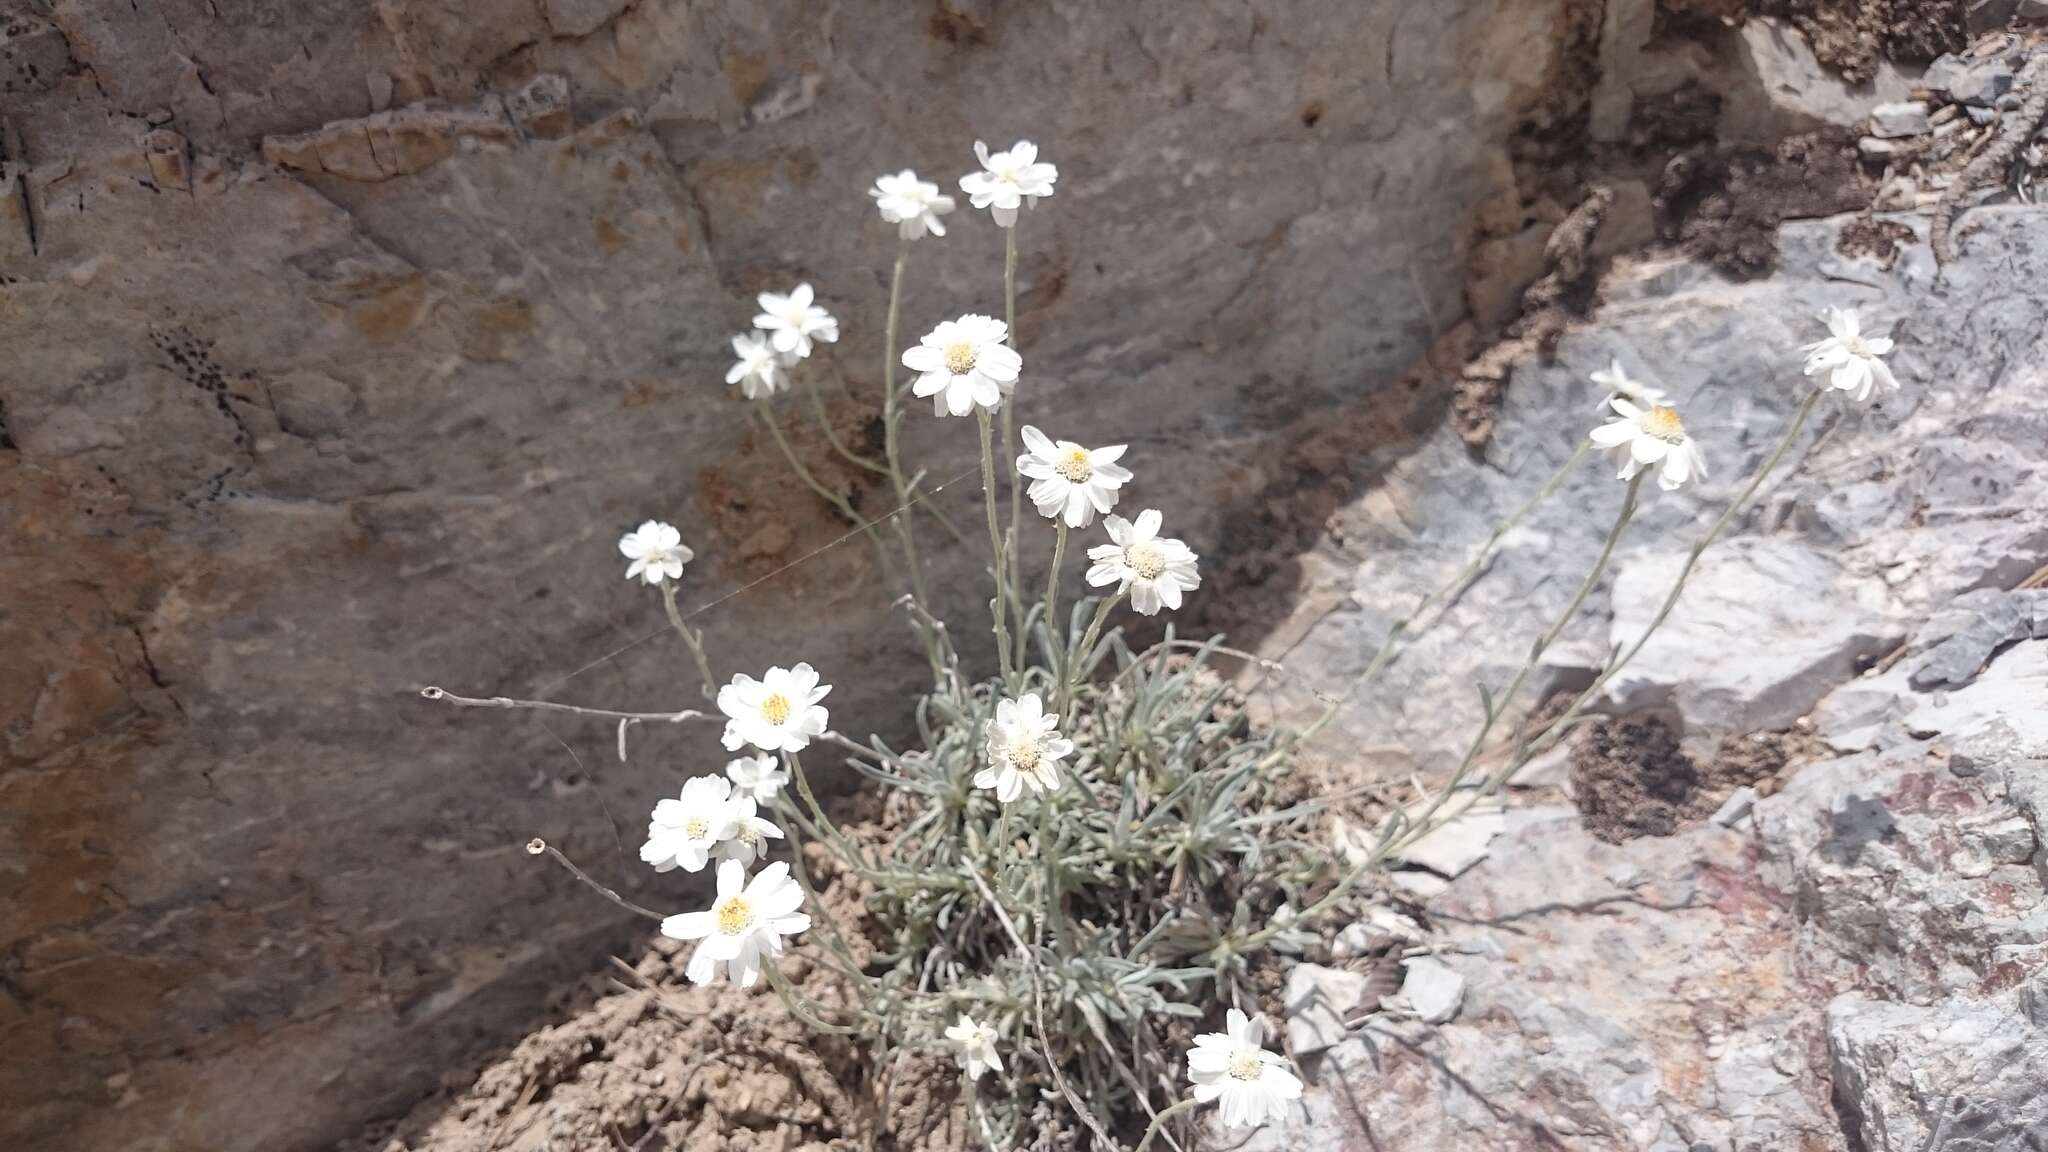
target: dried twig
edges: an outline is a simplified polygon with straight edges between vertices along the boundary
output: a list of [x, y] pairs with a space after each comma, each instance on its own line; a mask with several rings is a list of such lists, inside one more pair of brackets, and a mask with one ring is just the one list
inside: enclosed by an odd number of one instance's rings
[[2048, 51], [2036, 54], [2018, 74], [2014, 86], [2027, 94], [2018, 112], [1993, 128], [1994, 141], [1961, 171], [1943, 192], [1936, 205], [1930, 233], [1931, 246], [1939, 264], [1946, 265], [1955, 259], [1953, 229], [1964, 199], [1976, 188], [1992, 181], [2003, 173], [2048, 119]]

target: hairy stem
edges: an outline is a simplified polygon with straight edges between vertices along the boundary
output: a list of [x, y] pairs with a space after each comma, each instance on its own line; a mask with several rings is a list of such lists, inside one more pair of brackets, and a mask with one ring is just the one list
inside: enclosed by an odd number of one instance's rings
[[[1694, 545], [1659, 609], [1641, 635], [1586, 688], [1575, 697], [1565, 713], [1552, 722], [1519, 756], [1522, 762], [1553, 746], [1584, 707], [1637, 655], [1674, 609], [1693, 570], [1706, 550], [1748, 505], [1767, 478], [1774, 472], [1798, 437], [1823, 393], [1824, 389], [1815, 389], [1808, 395], [1785, 432], [1758, 471], [1708, 530]], [[1506, 770], [1511, 774], [1518, 763]]]
[[[1616, 545], [1635, 514], [1640, 487], [1648, 473], [1639, 473], [1630, 480], [1624, 502], [1596, 560], [1564, 610], [1536, 642], [1502, 694], [1489, 702], [1487, 713], [1449, 780], [1437, 789], [1423, 811], [1413, 818], [1402, 817], [1406, 827], [1394, 829], [1392, 825], [1366, 860], [1352, 869], [1325, 895], [1302, 912], [1295, 922], [1304, 923], [1334, 907], [1369, 870], [1402, 846], [1410, 844], [1435, 827], [1435, 817], [1449, 799], [1459, 791], [1502, 710], [1510, 704], [1546, 650], [1568, 626], [1607, 569]], [[1262, 944], [1282, 929], [1278, 926], [1269, 926], [1234, 944], [1240, 950]]]
[[888, 475], [888, 470], [884, 465], [852, 451], [840, 438], [834, 428], [820, 389], [812, 375], [806, 374], [805, 389], [809, 396], [817, 422], [830, 444], [840, 456], [862, 469], [881, 475]]
[[992, 550], [995, 591], [991, 609], [993, 631], [997, 642], [1000, 674], [1010, 691], [1015, 692], [1015, 676], [1012, 668], [1011, 645], [1008, 622], [1007, 562], [998, 518], [991, 422], [987, 409], [977, 407], [977, 418], [980, 441], [985, 511]]
[[1055, 520], [1055, 546], [1047, 578], [1045, 598], [1046, 611], [1045, 622], [1047, 635], [1051, 638], [1055, 651], [1049, 654], [1055, 667], [1059, 666], [1058, 651], [1063, 645], [1065, 637], [1058, 621], [1058, 590], [1067, 542], [1069, 529], [1063, 519]]
[[1067, 710], [1077, 689], [1082, 666], [1092, 653], [1110, 612], [1124, 597], [1124, 592], [1120, 591], [1101, 600], [1078, 646], [1069, 652], [1065, 673], [1062, 678], [1054, 715], [1061, 717], [1064, 724]]
[[[1018, 476], [1010, 470], [1017, 456], [1014, 410], [1016, 399], [1014, 395], [1002, 407], [1002, 434], [1006, 475], [1009, 481], [1009, 523], [1013, 541], [1021, 510], [1021, 487]], [[1005, 230], [1005, 255], [1004, 278], [1006, 335], [1012, 350], [1020, 349], [1016, 317], [1017, 232], [1020, 220]], [[1008, 576], [1010, 588], [1014, 591], [1021, 587], [1021, 566], [1013, 548], [1009, 559], [1011, 570]]]
[[718, 691], [717, 683], [702, 643], [702, 633], [691, 630], [686, 624], [677, 605], [674, 582], [664, 581], [661, 586], [664, 608], [669, 622], [681, 638], [690, 652], [701, 680], [703, 694], [707, 700], [716, 700]]
[[[900, 237], [892, 272], [884, 342], [883, 407], [884, 453], [887, 471], [899, 510], [911, 502], [913, 482], [907, 478], [902, 465], [899, 441], [901, 421], [895, 380], [902, 294], [911, 241]], [[896, 515], [892, 522], [904, 557], [913, 603], [923, 610], [931, 604], [911, 515]], [[919, 632], [936, 685], [944, 676], [940, 637], [929, 623], [920, 623]], [[921, 611], [923, 622], [931, 619], [929, 611]], [[921, 616], [914, 612], [913, 621]]]
[[1192, 1097], [1188, 1097], [1158, 1112], [1153, 1118], [1141, 1139], [1135, 1147], [1134, 1152], [1145, 1152], [1168, 1118], [1197, 1106], [1199, 1102]]

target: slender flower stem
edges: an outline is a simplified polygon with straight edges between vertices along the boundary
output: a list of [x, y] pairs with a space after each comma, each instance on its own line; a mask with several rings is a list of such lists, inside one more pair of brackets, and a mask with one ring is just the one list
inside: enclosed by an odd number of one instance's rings
[[1045, 907], [1043, 919], [1052, 923], [1055, 953], [1062, 956], [1067, 954], [1067, 929], [1062, 908], [1062, 894], [1058, 871], [1058, 851], [1054, 836], [1053, 805], [1055, 792], [1049, 791], [1039, 796], [1038, 833], [1038, 848], [1044, 862]]
[[620, 908], [659, 922], [665, 919], [663, 915], [623, 898], [614, 890], [599, 883], [590, 877], [558, 850], [538, 837], [528, 841], [526, 848], [529, 855], [548, 855], [580, 882], [598, 893]]
[[1057, 617], [1059, 584], [1069, 530], [1064, 520], [1055, 520], [1055, 544], [1050, 568], [1048, 572], [1045, 597], [1046, 610], [1045, 621], [1046, 632], [1051, 639], [1055, 658], [1065, 639]]
[[1370, 662], [1341, 696], [1329, 703], [1325, 710], [1294, 740], [1296, 744], [1308, 742], [1317, 735], [1391, 663], [1401, 642], [1420, 631], [1411, 632], [1411, 627], [1465, 587], [1492, 557], [1501, 540], [1550, 497], [1581, 464], [1591, 449], [1591, 442], [1582, 442], [1578, 448], [1536, 492], [1495, 528], [1489, 537], [1452, 578], [1429, 594], [1412, 612], [1394, 623]]
[[859, 515], [845, 496], [824, 486], [795, 453], [775, 416], [770, 402], [765, 397], [759, 404], [758, 408], [776, 444], [795, 473], [816, 494], [830, 504], [857, 527], [875, 547], [886, 564], [887, 552], [872, 524]]
[[707, 700], [716, 700], [718, 691], [717, 683], [702, 643], [702, 633], [694, 631], [687, 626], [679, 610], [676, 599], [675, 585], [669, 581], [663, 581], [661, 587], [664, 609], [670, 623], [690, 651], [701, 680], [703, 694]]
[[1007, 564], [1003, 544], [1003, 537], [998, 520], [991, 422], [988, 410], [977, 406], [977, 418], [980, 440], [985, 508], [991, 544], [995, 582], [995, 594], [991, 608], [994, 634], [997, 642], [1000, 672], [1005, 683], [1013, 693], [1015, 688], [1011, 657], [1011, 643], [1008, 624]]
[[[1762, 466], [1695, 545], [1657, 613], [1639, 638], [1574, 699], [1565, 712], [1491, 777], [1489, 786], [1508, 778], [1526, 761], [1543, 752], [1560, 740], [1578, 714], [1643, 647], [1674, 608], [1698, 559], [1748, 504], [1794, 444], [1823, 392], [1818, 388], [1810, 393]], [[1295, 923], [1307, 922], [1334, 907], [1358, 881], [1394, 851], [1428, 834], [1439, 824], [1429, 818], [1459, 781], [1456, 775], [1419, 819], [1390, 823], [1368, 856], [1353, 867], [1327, 894], [1302, 912]], [[1270, 926], [1234, 944], [1236, 948], [1257, 947], [1279, 931]]]
[[634, 712], [600, 709], [540, 700], [528, 700], [505, 697], [476, 698], [455, 694], [437, 686], [427, 686], [419, 691], [424, 700], [450, 703], [458, 706], [514, 710], [541, 710], [620, 721], [677, 723], [694, 720], [723, 723], [723, 716], [688, 709], [670, 712]]
[[821, 391], [813, 377], [806, 374], [805, 389], [809, 395], [818, 424], [832, 447], [844, 458], [862, 469], [881, 475], [888, 475], [888, 470], [884, 465], [852, 451], [839, 437], [834, 428]]
[[[884, 450], [886, 468], [899, 509], [910, 503], [914, 481], [907, 479], [901, 461], [899, 441], [901, 419], [898, 409], [898, 393], [895, 382], [902, 293], [911, 241], [900, 237], [892, 272], [884, 342], [883, 406]], [[892, 521], [904, 557], [913, 601], [921, 611], [931, 604], [915, 534], [913, 516], [898, 515]], [[929, 624], [922, 624], [919, 631], [935, 683], [942, 682], [944, 673], [940, 638]], [[924, 620], [930, 620], [929, 612], [922, 613]]]
[[1120, 591], [1100, 601], [1079, 645], [1069, 652], [1054, 714], [1064, 719], [1078, 685], [1081, 665], [1092, 653], [1111, 609], [1123, 600], [1125, 593]]
[[1449, 780], [1436, 794], [1415, 821], [1416, 825], [1426, 825], [1452, 793], [1459, 789], [1474, 764], [1491, 730], [1503, 712], [1510, 707], [1529, 674], [1537, 665], [1548, 648], [1571, 622], [1608, 567], [1617, 543], [1637, 510], [1640, 487], [1650, 473], [1638, 472], [1629, 482], [1622, 509], [1607, 536], [1595, 564], [1581, 583], [1566, 608], [1532, 646], [1527, 657], [1500, 696], [1490, 702], [1486, 715]]
[[[1436, 816], [1453, 795], [1458, 795], [1501, 711], [1510, 704], [1543, 654], [1571, 622], [1608, 567], [1619, 539], [1633, 518], [1637, 506], [1640, 487], [1649, 473], [1640, 473], [1631, 479], [1622, 507], [1591, 570], [1582, 581], [1568, 605], [1537, 641], [1503, 693], [1490, 701], [1485, 718], [1447, 782], [1437, 789], [1421, 813], [1411, 818], [1397, 812], [1398, 827], [1393, 820], [1366, 859], [1353, 867], [1331, 890], [1301, 913], [1293, 922], [1304, 923], [1335, 906], [1363, 876], [1391, 854], [1412, 843], [1438, 826]], [[1238, 950], [1263, 944], [1281, 929], [1271, 925], [1233, 944]], [[1476, 796], [1467, 791], [1462, 813]]]
[[[1013, 541], [1021, 511], [1021, 488], [1018, 477], [1011, 469], [1017, 456], [1014, 410], [1016, 399], [1014, 395], [1002, 407], [1002, 425], [1005, 471], [1009, 484], [1010, 508], [1009, 522]], [[1004, 284], [1007, 340], [1014, 351], [1020, 348], [1016, 314], [1017, 231], [1021, 221], [1014, 221], [1011, 227], [1005, 229], [1005, 251]], [[1010, 560], [1009, 585], [1013, 592], [1021, 586], [1021, 565], [1013, 548]]]
[[1168, 1118], [1197, 1106], [1199, 1102], [1192, 1097], [1187, 1097], [1160, 1111], [1155, 1115], [1140, 1141], [1135, 1147], [1135, 1152], [1145, 1152]]
[[1704, 535], [1695, 544], [1656, 614], [1636, 641], [1575, 697], [1571, 705], [1534, 740], [1527, 745], [1522, 760], [1539, 754], [1556, 743], [1579, 713], [1641, 650], [1674, 609], [1692, 572], [1705, 551], [1747, 506], [1767, 478], [1774, 472], [1798, 437], [1825, 390], [1816, 388], [1806, 398], [1764, 464]]

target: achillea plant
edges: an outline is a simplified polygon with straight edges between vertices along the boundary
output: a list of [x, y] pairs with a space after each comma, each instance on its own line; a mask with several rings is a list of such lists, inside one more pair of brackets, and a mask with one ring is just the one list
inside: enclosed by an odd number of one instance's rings
[[[690, 981], [766, 982], [806, 1026], [856, 1039], [882, 1069], [908, 1050], [958, 1062], [962, 1100], [992, 1152], [1083, 1133], [1108, 1148], [1148, 1145], [1176, 1116], [1213, 1101], [1225, 1126], [1256, 1125], [1284, 1118], [1303, 1087], [1283, 1055], [1266, 1048], [1252, 968], [1300, 945], [1351, 902], [1381, 863], [1495, 792], [1531, 757], [1555, 744], [1670, 613], [1693, 567], [1688, 561], [1649, 629], [1548, 720], [1496, 737], [1527, 677], [1601, 580], [1651, 474], [1666, 491], [1705, 478], [1704, 456], [1664, 392], [1613, 366], [1594, 375], [1612, 415], [1560, 470], [1508, 516], [1471, 561], [1394, 628], [1360, 674], [1302, 731], [1256, 729], [1212, 660], [1249, 654], [1174, 637], [1135, 651], [1111, 623], [1121, 608], [1158, 616], [1201, 592], [1201, 558], [1148, 508], [1130, 520], [1111, 512], [1144, 471], [1125, 467], [1123, 444], [1091, 449], [1026, 425], [1023, 454], [1015, 450], [1012, 399], [1029, 386], [1013, 315], [1020, 210], [1052, 195], [1057, 171], [1022, 141], [959, 181], [1004, 231], [1004, 320], [971, 312], [939, 325], [899, 359], [915, 375], [898, 385], [900, 300], [912, 241], [942, 236], [953, 201], [909, 170], [880, 178], [870, 195], [899, 239], [884, 334], [883, 459], [871, 460], [832, 442], [853, 464], [886, 476], [898, 503], [890, 515], [867, 521], [813, 479], [782, 433], [775, 404], [840, 327], [807, 286], [760, 297], [759, 332], [736, 336], [730, 383], [758, 407], [788, 465], [906, 574], [904, 601], [932, 672], [931, 690], [905, 707], [919, 734], [914, 748], [851, 739], [832, 727], [828, 682], [802, 660], [723, 682], [675, 598], [691, 554], [675, 527], [651, 519], [620, 539], [629, 579], [654, 588], [716, 712], [637, 713], [424, 690], [429, 699], [503, 708], [543, 708], [617, 722], [621, 753], [634, 723], [724, 723], [725, 772], [695, 777], [653, 809], [641, 859], [658, 872], [713, 870], [717, 889], [709, 908], [665, 916], [619, 899], [538, 839], [528, 846], [691, 947]], [[1480, 729], [1434, 791], [1387, 815], [1363, 857], [1334, 854], [1315, 834], [1330, 797], [1290, 800], [1287, 784], [1301, 748], [1378, 676], [1453, 592], [1478, 576], [1494, 546], [1598, 449], [1612, 453], [1625, 486], [1612, 528], [1565, 611], [1543, 631], [1509, 684], [1489, 695]], [[909, 394], [932, 399], [937, 416], [974, 416], [981, 458], [996, 667], [969, 668], [929, 609], [915, 529], [928, 490], [902, 463], [898, 438]], [[1891, 342], [1862, 339], [1854, 313], [1829, 312], [1830, 338], [1808, 347], [1807, 375], [1821, 375], [1768, 459], [1692, 549], [1695, 562], [1780, 463], [1824, 391], [1865, 399], [1897, 383], [1881, 359]], [[897, 834], [885, 853], [837, 824], [813, 795], [804, 758], [836, 757], [884, 790]], [[836, 922], [807, 873], [807, 844], [864, 892], [864, 926]], [[1019, 587], [1017, 551], [1045, 532], [1020, 516], [1027, 480], [1031, 505], [1050, 527], [1051, 576], [1041, 593]], [[832, 971], [850, 993], [829, 1006], [807, 997], [777, 967], [792, 948]], [[1062, 607], [1069, 531], [1088, 530], [1100, 514], [1102, 537], [1087, 547], [1086, 586], [1103, 592]]]

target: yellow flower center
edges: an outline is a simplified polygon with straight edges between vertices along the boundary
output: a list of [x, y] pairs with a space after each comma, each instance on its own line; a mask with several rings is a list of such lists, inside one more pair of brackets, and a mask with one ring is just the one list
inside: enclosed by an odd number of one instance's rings
[[1087, 451], [1078, 447], [1066, 453], [1055, 466], [1055, 471], [1063, 478], [1073, 483], [1084, 483], [1092, 478], [1093, 472]]
[[687, 821], [684, 828], [687, 837], [692, 840], [704, 839], [709, 833], [709, 825], [706, 819], [699, 817]]
[[1034, 738], [1026, 737], [1013, 740], [1010, 744], [1008, 750], [1009, 757], [1016, 769], [1023, 772], [1030, 772], [1037, 766], [1041, 758], [1040, 742]]
[[1262, 1075], [1265, 1062], [1259, 1051], [1247, 1049], [1238, 1052], [1232, 1056], [1228, 1066], [1228, 1075], [1237, 1080], [1251, 1082], [1259, 1080]]
[[714, 909], [718, 931], [724, 935], [740, 935], [753, 926], [755, 918], [753, 909], [742, 895], [735, 894], [719, 901]]
[[1156, 546], [1149, 542], [1141, 542], [1126, 547], [1124, 551], [1125, 564], [1142, 579], [1156, 579], [1163, 571], [1166, 565], [1164, 556]]
[[781, 726], [789, 719], [792, 712], [792, 704], [788, 697], [780, 693], [772, 693], [764, 699], [760, 707], [760, 712], [764, 720], [771, 725]]
[[736, 838], [743, 843], [758, 848], [762, 842], [762, 835], [751, 823], [743, 822], [737, 827]]
[[978, 354], [976, 346], [967, 342], [956, 342], [945, 349], [945, 362], [949, 373], [956, 376], [969, 374], [976, 365]]
[[1641, 416], [1639, 424], [1643, 432], [1659, 440], [1674, 444], [1684, 442], [1686, 435], [1683, 424], [1677, 411], [1670, 406], [1658, 406], [1650, 409]]

